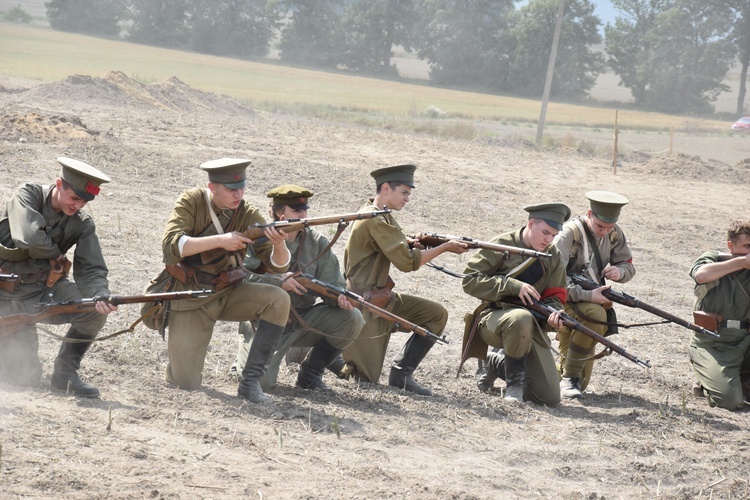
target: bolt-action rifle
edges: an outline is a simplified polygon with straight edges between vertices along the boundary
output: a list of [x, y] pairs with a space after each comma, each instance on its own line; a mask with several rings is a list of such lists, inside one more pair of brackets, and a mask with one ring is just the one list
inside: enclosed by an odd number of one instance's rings
[[[256, 243], [264, 243], [267, 239], [264, 234], [265, 228], [270, 227], [287, 232], [294, 232], [311, 226], [331, 224], [338, 224], [346, 226], [350, 222], [359, 220], [370, 219], [387, 214], [392, 212], [389, 208], [385, 207], [381, 210], [363, 212], [359, 212], [329, 216], [282, 220], [273, 222], [266, 224], [256, 224], [249, 226], [242, 232], [242, 236], [252, 240]], [[206, 264], [214, 262], [224, 255], [230, 252], [221, 248], [208, 250], [200, 254], [202, 263]]]
[[115, 305], [154, 302], [155, 303], [182, 299], [201, 298], [213, 293], [213, 290], [197, 290], [195, 291], [188, 291], [165, 293], [159, 293], [139, 295], [113, 295], [45, 303], [36, 305], [43, 310], [36, 313], [21, 313], [0, 317], [0, 334], [12, 334], [20, 331], [23, 327], [36, 324], [48, 318], [61, 315], [89, 312], [95, 309], [97, 301]]
[[437, 342], [448, 344], [448, 340], [420, 326], [375, 305], [369, 302], [359, 295], [346, 288], [337, 286], [317, 279], [305, 273], [293, 277], [297, 282], [310, 291], [331, 299], [336, 300], [339, 295], [344, 295], [351, 304], [362, 309], [388, 320], [394, 323], [393, 331], [401, 330], [407, 332], [412, 332], [425, 337], [431, 338]]
[[419, 243], [427, 248], [436, 247], [450, 240], [455, 240], [466, 244], [468, 248], [485, 249], [497, 252], [509, 254], [516, 254], [529, 257], [544, 258], [551, 258], [552, 254], [525, 248], [486, 242], [467, 237], [448, 235], [442, 235], [435, 233], [422, 233], [419, 239]]
[[[634, 297], [623, 292], [610, 288], [602, 291], [603, 296], [612, 302], [618, 303], [633, 308], [638, 308], [657, 316], [665, 320], [663, 323], [674, 323], [696, 332], [716, 337], [720, 337], [718, 333], [707, 329], [669, 313], [649, 304], [645, 303]], [[572, 282], [585, 290], [593, 290], [601, 287], [602, 285], [579, 274], [569, 275]]]
[[[609, 350], [617, 353], [629, 360], [644, 367], [651, 368], [649, 361], [641, 359], [627, 351], [613, 342], [595, 332], [562, 311], [560, 317], [564, 326], [578, 331], [592, 338], [604, 346]], [[530, 305], [524, 304], [519, 297], [506, 297], [501, 299], [501, 302], [526, 308], [533, 312], [537, 313], [546, 319], [557, 310], [552, 307], [536, 300]]]
[[15, 280], [19, 278], [19, 275], [11, 273], [0, 273], [0, 281], [11, 281]]

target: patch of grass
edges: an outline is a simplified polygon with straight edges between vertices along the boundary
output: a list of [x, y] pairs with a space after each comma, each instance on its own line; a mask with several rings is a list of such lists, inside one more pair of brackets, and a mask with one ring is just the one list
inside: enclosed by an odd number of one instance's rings
[[[419, 116], [432, 106], [454, 118], [508, 120], [520, 123], [537, 123], [541, 103], [536, 99], [525, 99], [370, 78], [340, 73], [294, 68], [267, 62], [241, 60], [147, 46], [56, 31], [46, 28], [0, 22], [0, 73], [6, 76], [50, 82], [62, 79], [72, 74], [103, 76], [115, 69], [131, 75], [150, 75], [138, 77], [147, 81], [162, 81], [174, 76], [197, 89], [229, 96], [241, 101], [266, 102], [297, 111], [303, 106], [323, 106], [315, 109], [319, 112], [329, 106], [336, 110], [359, 110], [401, 116]], [[649, 130], [668, 130], [670, 126], [693, 133], [703, 130], [725, 130], [726, 124], [722, 121], [698, 119], [621, 109], [619, 116], [620, 127]], [[615, 110], [608, 108], [554, 102], [549, 104], [547, 118], [548, 125], [573, 125], [608, 129], [612, 127]], [[470, 134], [468, 130], [451, 132], [460, 135]]]

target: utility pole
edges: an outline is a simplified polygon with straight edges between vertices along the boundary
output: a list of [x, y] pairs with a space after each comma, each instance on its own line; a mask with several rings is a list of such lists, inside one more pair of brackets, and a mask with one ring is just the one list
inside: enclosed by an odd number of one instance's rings
[[553, 40], [546, 77], [545, 85], [540, 116], [538, 123], [536, 138], [536, 144], [540, 145], [542, 140], [544, 125], [546, 117], [547, 106], [551, 89], [555, 63], [559, 42], [561, 28], [564, 12], [565, 0], [559, 0], [559, 7], [556, 21], [556, 25]]

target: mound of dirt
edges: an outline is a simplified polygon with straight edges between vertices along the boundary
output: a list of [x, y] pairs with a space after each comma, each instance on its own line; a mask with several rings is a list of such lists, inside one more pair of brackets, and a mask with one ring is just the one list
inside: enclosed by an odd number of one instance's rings
[[740, 161], [736, 166], [731, 166], [719, 161], [702, 158], [698, 156], [682, 154], [674, 154], [670, 156], [663, 156], [651, 155], [641, 152], [635, 152], [620, 157], [621, 164], [627, 169], [637, 173], [669, 177], [697, 179], [711, 179], [717, 181], [730, 181], [736, 178], [744, 170], [749, 166]]
[[25, 92], [19, 93], [19, 104], [32, 105], [40, 101], [85, 102], [89, 108], [93, 105], [146, 110], [165, 110], [183, 113], [206, 112], [225, 114], [253, 115], [254, 111], [225, 96], [219, 96], [194, 89], [173, 76], [165, 81], [147, 85], [130, 78], [120, 71], [112, 71], [103, 78], [80, 75], [72, 75], [62, 80], [48, 84], [40, 85]]
[[0, 114], [0, 140], [6, 140], [10, 142], [53, 142], [57, 140], [80, 139], [85, 139], [99, 134], [99, 132], [88, 128], [79, 117], [64, 115], [52, 115], [39, 112], [30, 112], [26, 114], [20, 113], [6, 113]]

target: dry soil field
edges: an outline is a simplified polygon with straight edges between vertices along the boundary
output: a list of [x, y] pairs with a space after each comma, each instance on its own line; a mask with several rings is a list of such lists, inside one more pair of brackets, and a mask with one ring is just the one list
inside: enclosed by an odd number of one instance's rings
[[[460, 282], [430, 269], [395, 275], [398, 290], [439, 300], [450, 310], [449, 346], [435, 346], [416, 375], [436, 391], [435, 398], [415, 397], [381, 385], [361, 385], [326, 377], [334, 392], [320, 394], [294, 388], [297, 365], [283, 367], [272, 405], [249, 405], [236, 398], [236, 384], [227, 374], [237, 343], [236, 325], [219, 323], [210, 347], [202, 389], [188, 393], [165, 383], [166, 345], [156, 333], [139, 326], [136, 333], [94, 345], [83, 361], [82, 376], [100, 388], [102, 399], [84, 400], [49, 391], [49, 377], [58, 342], [45, 337], [40, 342], [45, 375], [39, 388], [17, 388], [0, 382], [0, 496], [74, 498], [497, 498], [520, 497], [563, 498], [750, 498], [748, 413], [714, 409], [692, 396], [687, 351], [690, 332], [670, 324], [626, 330], [613, 340], [653, 364], [647, 371], [614, 354], [599, 361], [585, 399], [550, 408], [505, 403], [498, 392], [486, 396], [475, 389], [474, 361], [456, 378], [463, 315], [477, 304], [461, 292]], [[596, 157], [569, 152], [541, 153], [515, 139], [456, 141], [255, 112], [227, 99], [196, 91], [175, 80], [145, 86], [118, 74], [100, 78], [74, 76], [45, 86], [0, 80], [0, 196], [4, 201], [22, 180], [52, 181], [58, 173], [57, 156], [73, 156], [99, 167], [114, 179], [91, 206], [108, 263], [112, 293], [139, 294], [161, 267], [160, 235], [177, 194], [204, 181], [198, 163], [225, 156], [253, 158], [247, 199], [265, 206], [265, 191], [285, 181], [313, 188], [314, 215], [355, 211], [372, 191], [370, 169], [410, 161], [419, 165], [412, 203], [397, 217], [408, 232], [432, 230], [486, 239], [524, 224], [523, 205], [545, 201], [566, 201], [577, 214], [586, 210], [585, 190], [612, 189], [631, 199], [621, 219], [634, 253], [638, 276], [620, 289], [686, 318], [693, 302], [688, 266], [705, 249], [723, 248], [724, 230], [731, 220], [748, 216], [750, 160], [725, 162], [710, 159], [715, 139], [696, 136], [690, 140], [705, 156], [623, 156], [616, 176], [612, 175], [609, 154]], [[121, 329], [137, 318], [137, 306], [122, 306], [109, 320], [105, 332]], [[460, 271], [469, 256], [442, 256], [438, 263]], [[623, 321], [645, 321], [650, 318], [638, 310], [618, 308]], [[396, 334], [389, 360], [404, 340]], [[347, 235], [333, 249], [341, 256]]]

